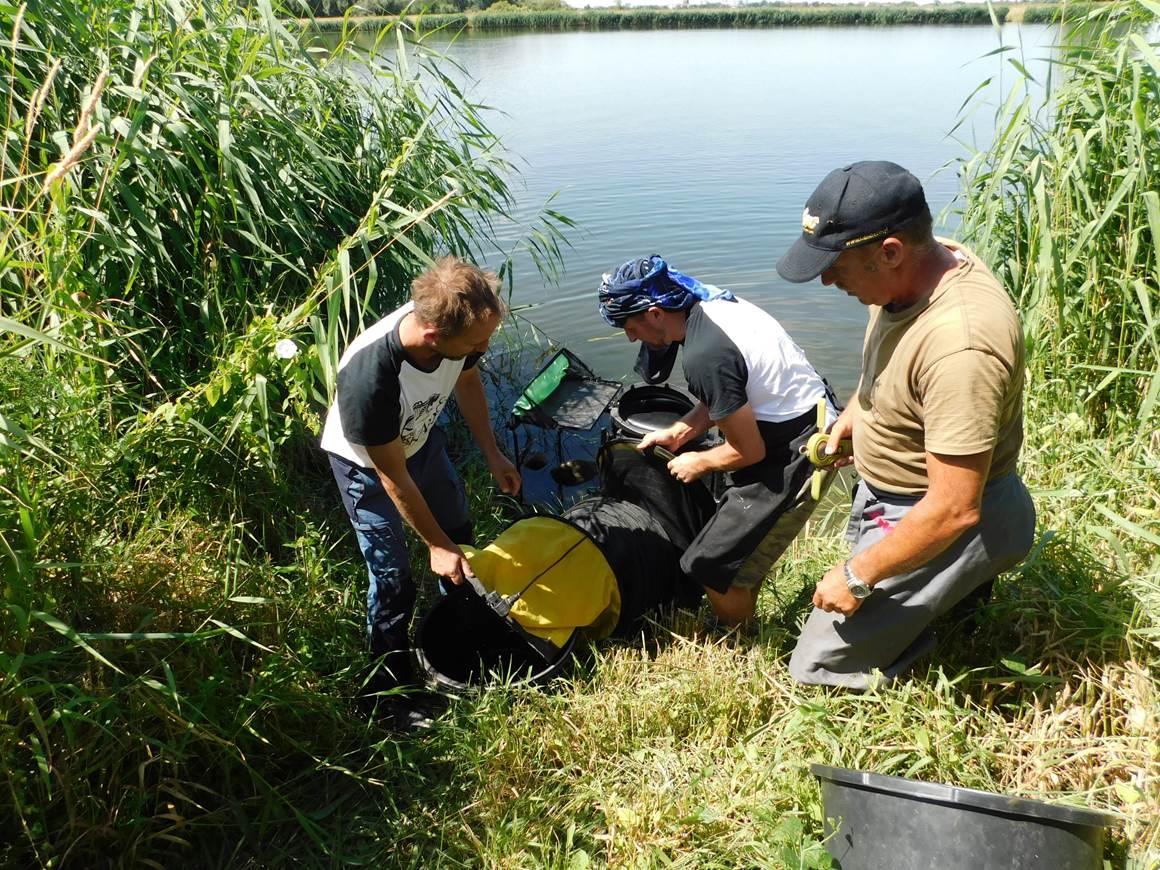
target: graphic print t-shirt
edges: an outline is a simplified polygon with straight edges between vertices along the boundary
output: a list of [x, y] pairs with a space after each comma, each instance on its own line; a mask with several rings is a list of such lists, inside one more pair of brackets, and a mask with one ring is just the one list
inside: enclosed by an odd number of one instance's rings
[[335, 398], [329, 409], [321, 440], [321, 448], [365, 468], [374, 467], [365, 446], [383, 445], [400, 437], [406, 457], [411, 457], [422, 447], [462, 372], [476, 364], [477, 354], [462, 360], [443, 360], [430, 372], [417, 367], [403, 349], [399, 335], [399, 324], [413, 308], [413, 303], [407, 303], [362, 332], [349, 346], [340, 360]]
[[[696, 304], [688, 316], [682, 357], [683, 367], [690, 392], [707, 407], [711, 419], [717, 423], [749, 403], [758, 421], [785, 422], [815, 410], [819, 399], [825, 395], [824, 385], [805, 355], [776, 319], [758, 307], [741, 299], [717, 299]], [[830, 407], [829, 415], [832, 420], [835, 412]]]

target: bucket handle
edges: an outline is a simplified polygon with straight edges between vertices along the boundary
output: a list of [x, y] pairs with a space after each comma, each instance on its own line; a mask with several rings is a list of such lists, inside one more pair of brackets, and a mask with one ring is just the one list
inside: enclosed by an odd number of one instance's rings
[[504, 597], [494, 590], [488, 590], [474, 574], [468, 572], [465, 577], [467, 583], [474, 592], [494, 611], [502, 618], [506, 618], [510, 612], [513, 603], [517, 596], [513, 596], [511, 600]]

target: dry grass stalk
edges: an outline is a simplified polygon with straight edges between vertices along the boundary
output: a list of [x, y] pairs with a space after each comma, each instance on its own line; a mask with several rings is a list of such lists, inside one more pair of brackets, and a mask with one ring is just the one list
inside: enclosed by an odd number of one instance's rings
[[40, 191], [46, 193], [55, 182], [63, 177], [78, 163], [80, 158], [96, 138], [99, 130], [91, 124], [93, 111], [108, 79], [109, 72], [107, 68], [101, 71], [88, 98], [82, 108], [72, 137], [73, 141], [69, 150], [46, 174]]

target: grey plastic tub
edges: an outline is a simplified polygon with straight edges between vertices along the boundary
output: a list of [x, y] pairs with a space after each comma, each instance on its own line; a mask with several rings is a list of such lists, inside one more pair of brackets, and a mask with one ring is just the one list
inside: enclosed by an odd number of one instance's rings
[[827, 848], [841, 870], [863, 870], [867, 868], [903, 870], [1097, 870], [1102, 866], [1104, 828], [1115, 819], [1104, 813], [974, 790], [812, 763], [810, 770], [820, 780], [826, 823]]

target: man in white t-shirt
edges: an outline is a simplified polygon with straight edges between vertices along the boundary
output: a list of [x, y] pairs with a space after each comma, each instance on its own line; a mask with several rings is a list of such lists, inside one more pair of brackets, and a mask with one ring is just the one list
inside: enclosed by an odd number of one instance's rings
[[462, 485], [447, 455], [444, 436], [436, 421], [451, 393], [501, 490], [517, 493], [521, 482], [517, 469], [499, 450], [492, 429], [485, 393], [476, 365], [504, 313], [496, 276], [449, 256], [413, 281], [412, 300], [359, 334], [340, 360], [335, 399], [329, 409], [321, 441], [368, 567], [367, 628], [371, 651], [382, 665], [373, 684], [377, 690], [412, 682], [408, 634], [416, 593], [405, 546], [404, 520], [428, 547], [431, 571], [447, 582], [460, 584], [470, 570], [460, 544], [472, 544], [472, 526]]
[[682, 572], [704, 588], [717, 617], [726, 624], [742, 624], [753, 615], [762, 580], [805, 522], [815, 504], [799, 498], [813, 468], [799, 450], [816, 430], [818, 400], [828, 398], [831, 421], [837, 416], [828, 387], [801, 350], [772, 315], [724, 290], [702, 283], [671, 268], [660, 256], [630, 260], [605, 277], [599, 291], [599, 311], [608, 324], [624, 330], [630, 341], [641, 341], [656, 354], [663, 354], [682, 344], [682, 366], [689, 389], [698, 402], [691, 412], [670, 427], [647, 435], [640, 443], [641, 450], [657, 445], [677, 453], [716, 424], [725, 442], [709, 449], [681, 451], [667, 466], [674, 477], [686, 484], [710, 472], [729, 472], [729, 484], [717, 510], [681, 558]]

